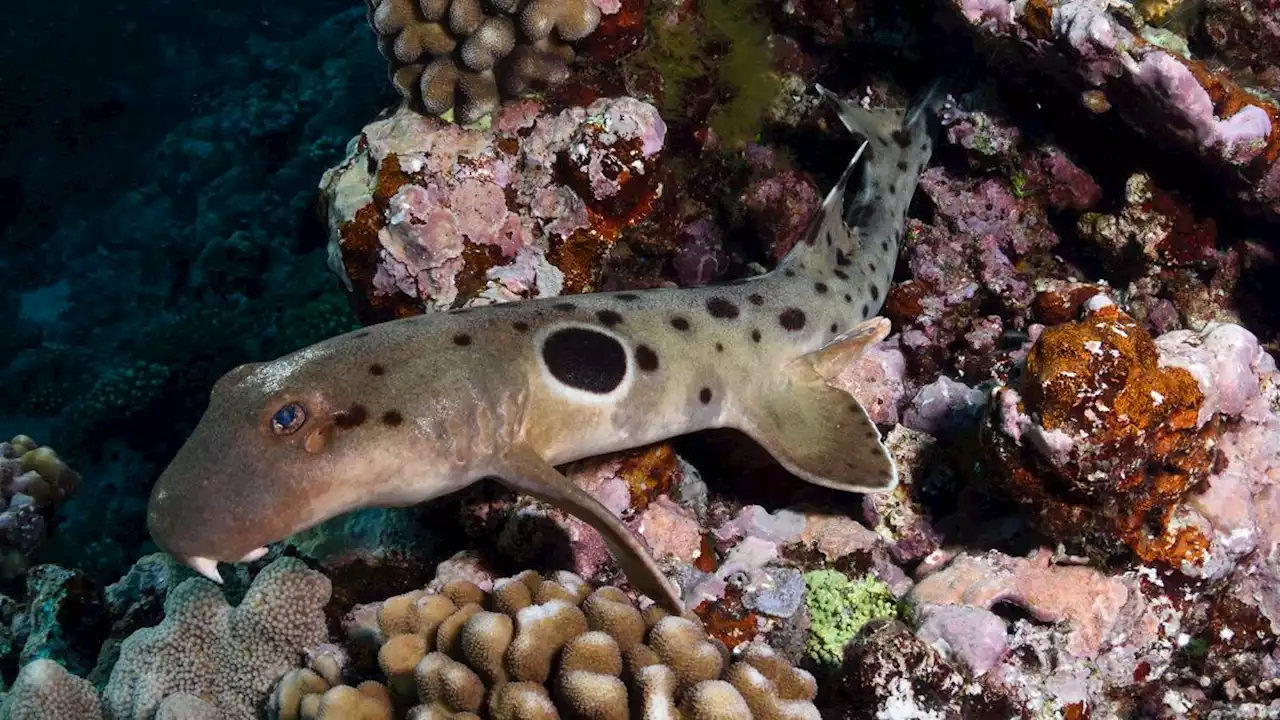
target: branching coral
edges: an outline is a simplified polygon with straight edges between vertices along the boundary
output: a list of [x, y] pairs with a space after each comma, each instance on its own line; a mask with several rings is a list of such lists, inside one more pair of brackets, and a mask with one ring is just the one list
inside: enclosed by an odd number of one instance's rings
[[389, 63], [392, 83], [414, 110], [439, 117], [453, 108], [458, 121], [471, 124], [496, 108], [502, 97], [518, 96], [528, 90], [557, 84], [569, 78], [568, 63], [575, 55], [568, 43], [589, 36], [599, 24], [601, 13], [593, 0], [495, 0], [482, 5], [480, 0], [369, 0], [369, 23], [379, 37], [379, 47]]
[[[750, 645], [733, 657], [724, 645], [709, 637], [696, 617], [672, 617], [654, 606], [641, 612], [621, 590], [607, 586], [594, 590], [578, 576], [560, 571], [552, 580], [530, 571], [496, 582], [490, 593], [467, 581], [451, 581], [437, 593], [415, 591], [385, 600], [377, 610], [378, 661], [392, 696], [403, 705], [417, 704], [408, 715], [416, 720], [471, 719], [484, 715], [495, 720], [528, 720], [557, 717], [601, 718], [654, 717], [711, 718], [750, 718], [796, 720], [820, 717], [812, 702], [817, 690], [812, 675], [793, 667], [766, 646]], [[320, 718], [306, 709], [339, 690], [352, 698], [352, 688], [332, 685], [316, 672], [300, 671], [286, 678], [276, 693], [302, 712], [279, 717]]]

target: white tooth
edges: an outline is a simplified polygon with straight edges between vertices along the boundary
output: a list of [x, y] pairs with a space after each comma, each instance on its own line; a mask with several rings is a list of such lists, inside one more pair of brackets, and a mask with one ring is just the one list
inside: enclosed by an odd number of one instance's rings
[[208, 558], [200, 557], [189, 557], [186, 564], [201, 575], [219, 584], [223, 582], [217, 569], [217, 561]]
[[245, 563], [253, 562], [265, 556], [268, 552], [268, 548], [264, 546], [250, 552], [240, 559], [238, 562]]

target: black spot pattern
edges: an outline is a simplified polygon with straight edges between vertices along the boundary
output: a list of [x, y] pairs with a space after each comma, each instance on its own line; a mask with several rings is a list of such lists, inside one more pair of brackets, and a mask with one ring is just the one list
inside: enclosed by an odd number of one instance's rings
[[552, 376], [567, 386], [590, 393], [606, 394], [617, 388], [625, 378], [627, 369], [626, 353], [621, 343], [609, 335], [588, 328], [571, 327], [557, 330], [549, 335], [544, 342], [541, 350], [544, 361]]
[[385, 374], [385, 367], [380, 364], [375, 363], [369, 366], [368, 370], [371, 375], [376, 376], [381, 376]]
[[382, 423], [390, 427], [395, 427], [401, 425], [403, 422], [403, 416], [400, 412], [393, 410], [387, 410], [381, 417]]
[[841, 269], [837, 268], [833, 270], [833, 274], [838, 278], [846, 281], [849, 279], [849, 275]]
[[783, 271], [785, 276], [790, 278], [795, 276], [795, 271], [791, 269], [787, 269]]
[[722, 343], [717, 342], [715, 345], [715, 348], [717, 352], [722, 352], [724, 351], [724, 347]]
[[778, 318], [780, 326], [789, 331], [798, 331], [804, 327], [806, 320], [805, 314], [801, 310], [794, 308], [788, 308], [779, 314]]
[[852, 264], [852, 260], [840, 249], [836, 248], [836, 259], [837, 265], [844, 267]]
[[710, 403], [713, 395], [711, 389], [703, 386], [699, 393], [699, 399], [701, 403], [705, 405]]
[[819, 294], [824, 294], [828, 292], [828, 287], [825, 283], [819, 282], [815, 282], [814, 287], [815, 291]]
[[838, 324], [834, 322], [829, 326], [829, 331], [834, 334], [838, 331]]
[[892, 132], [892, 138], [898, 146], [904, 149], [908, 148], [911, 144], [912, 140], [911, 135], [906, 129], [900, 129]]
[[671, 326], [677, 330], [682, 331], [688, 331], [690, 328], [690, 323], [686, 318], [680, 317], [675, 317], [670, 320]]
[[709, 313], [714, 317], [721, 319], [734, 319], [738, 317], [740, 313], [739, 308], [734, 304], [724, 298], [716, 296], [709, 298], [706, 302], [706, 307]]
[[552, 305], [555, 310], [566, 312], [572, 311], [576, 309], [576, 305], [572, 303], [566, 302], [563, 302]]
[[357, 404], [353, 404], [348, 410], [336, 412], [333, 417], [334, 425], [340, 429], [348, 429], [356, 427], [362, 424], [366, 421], [368, 415], [367, 410], [363, 405]]
[[761, 332], [757, 329], [753, 329], [751, 332], [751, 338], [753, 342], [759, 343], [761, 339]]
[[611, 328], [623, 322], [623, 318], [620, 314], [612, 310], [604, 309], [597, 311], [596, 316], [599, 322], [606, 326]]
[[905, 160], [900, 160], [897, 164], [897, 168], [901, 171], [907, 171], [909, 166]]
[[868, 269], [873, 273], [877, 271], [877, 267], [875, 263], [873, 262], [869, 262], [868, 265]]
[[645, 345], [638, 345], [635, 352], [637, 364], [640, 369], [647, 372], [652, 372], [657, 370], [659, 366], [659, 360], [657, 355], [652, 349]]
[[754, 293], [748, 296], [748, 301], [754, 305], [758, 306], [763, 305], [764, 299], [759, 293]]
[[525, 322], [521, 321], [517, 321], [512, 324], [512, 327], [517, 331], [522, 333], [527, 332], [530, 328], [529, 324]]
[[846, 293], [843, 297], [845, 302], [848, 303], [852, 303], [853, 299], [851, 294]]
[[872, 284], [869, 289], [870, 294], [873, 301], [879, 300], [880, 292], [876, 285]]
[[453, 344], [464, 347], [470, 345], [472, 341], [470, 335], [464, 333], [460, 333], [453, 336]]
[[868, 305], [864, 303], [861, 307], [861, 315], [864, 319], [868, 317], [870, 312]]
[[619, 293], [614, 296], [620, 300], [629, 302], [639, 300], [640, 296], [633, 293]]

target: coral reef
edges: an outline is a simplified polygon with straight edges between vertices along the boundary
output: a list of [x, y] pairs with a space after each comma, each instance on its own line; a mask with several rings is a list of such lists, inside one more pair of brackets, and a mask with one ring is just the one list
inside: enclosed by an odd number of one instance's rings
[[624, 96], [550, 114], [532, 100], [504, 106], [488, 130], [462, 128], [404, 110], [369, 125], [352, 144], [347, 160], [326, 175], [323, 186], [331, 234], [330, 263], [353, 291], [366, 320], [420, 313], [426, 307], [443, 307], [585, 291], [596, 287], [604, 256], [627, 224], [646, 214], [654, 198], [666, 128], [655, 107]]
[[212, 716], [252, 717], [268, 696], [274, 683], [285, 673], [298, 666], [303, 650], [326, 642], [328, 631], [323, 609], [330, 596], [331, 581], [293, 558], [280, 558], [260, 572], [238, 607], [231, 608], [214, 584], [201, 578], [188, 579], [171, 591], [165, 601], [165, 617], [162, 624], [136, 632], [122, 643], [119, 655], [102, 696], [108, 717], [145, 717], [182, 703], [201, 705]]
[[367, 0], [369, 23], [378, 37], [380, 51], [387, 60], [393, 85], [412, 110], [438, 116], [453, 110], [460, 123], [471, 124], [496, 109], [502, 100], [516, 97], [531, 89], [543, 89], [567, 81], [574, 52], [569, 43], [588, 37], [600, 23], [602, 10], [594, 0], [535, 0], [525, 3], [508, 0], [484, 4], [475, 0]]
[[[1010, 482], [1017, 497], [1037, 514], [1038, 526], [1054, 539], [1122, 543], [1144, 560], [1176, 563], [1194, 558], [1204, 545], [1196, 531], [1171, 527], [1172, 510], [1212, 472], [1218, 424], [1200, 419], [1199, 411], [1204, 398], [1194, 377], [1183, 369], [1161, 367], [1159, 352], [1150, 335], [1102, 294], [1089, 299], [1083, 319], [1043, 330], [1027, 358], [1025, 375], [1019, 388], [1001, 387], [993, 393], [987, 433], [989, 457]], [[1090, 549], [1104, 553], [1115, 548], [1104, 545]]]
[[10, 580], [26, 572], [31, 557], [47, 538], [47, 528], [55, 508], [78, 488], [81, 481], [79, 474], [67, 466], [50, 447], [37, 445], [29, 436], [19, 435], [6, 442], [0, 442], [0, 499], [5, 507], [0, 512], [0, 579]]
[[1163, 48], [1150, 40], [1153, 36], [1129, 3], [1111, 3], [1098, 0], [1017, 3], [1006, 0], [951, 0], [947, 3], [980, 43], [999, 49], [1020, 60], [1004, 64], [1012, 72], [1034, 72], [1057, 81], [1066, 93], [1077, 95], [1091, 112], [1114, 112], [1158, 145], [1186, 153], [1197, 161], [1198, 169], [1215, 174], [1222, 182], [1224, 195], [1248, 211], [1280, 219], [1280, 108], [1273, 99], [1246, 91], [1228, 72], [1212, 70], [1203, 62]]

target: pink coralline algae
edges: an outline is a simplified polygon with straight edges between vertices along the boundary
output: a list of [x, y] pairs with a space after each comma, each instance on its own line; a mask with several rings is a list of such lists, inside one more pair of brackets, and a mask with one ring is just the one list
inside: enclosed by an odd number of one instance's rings
[[1021, 607], [1043, 622], [1066, 622], [1071, 627], [1065, 648], [1073, 654], [1089, 657], [1096, 655], [1107, 638], [1128, 598], [1129, 592], [1123, 583], [1088, 567], [1051, 565], [1049, 553], [1040, 552], [1027, 559], [1012, 558], [993, 551], [979, 556], [963, 555], [955, 559], [945, 568], [919, 581], [911, 592], [912, 603], [931, 605], [957, 605], [989, 609], [1000, 602], [1010, 602]]
[[[995, 350], [1005, 332], [1022, 330], [1022, 316], [1033, 296], [1031, 278], [1018, 265], [1029, 256], [1047, 252], [1059, 243], [1042, 206], [1031, 198], [1017, 198], [1007, 182], [993, 178], [972, 180], [956, 177], [943, 167], [933, 167], [924, 173], [919, 187], [935, 211], [932, 222], [909, 221], [906, 239], [907, 264], [914, 278], [891, 289], [884, 313], [901, 328], [900, 345], [914, 376], [929, 382], [944, 370], [952, 369], [962, 379], [980, 382], [1009, 360]], [[992, 306], [1010, 311], [1004, 316], [981, 312]]]
[[[366, 320], [420, 313], [424, 308], [490, 303], [592, 289], [602, 256], [637, 209], [643, 214], [657, 190], [657, 165], [665, 139], [665, 126], [655, 107], [629, 97], [600, 99], [585, 107], [572, 107], [553, 114], [533, 100], [504, 105], [487, 129], [460, 127], [402, 109], [367, 126], [349, 147], [348, 157], [325, 175], [322, 186], [330, 231], [330, 264], [354, 293]], [[556, 170], [565, 169], [563, 183]]]
[[1188, 153], [1205, 169], [1222, 177], [1225, 193], [1247, 210], [1274, 217], [1280, 214], [1280, 110], [1274, 102], [1245, 91], [1223, 72], [1213, 72], [1202, 62], [1184, 58], [1149, 42], [1133, 23], [1142, 24], [1141, 18], [1120, 11], [1130, 5], [1099, 0], [1066, 0], [1062, 2], [1012, 2], [1008, 0], [949, 0], [957, 16], [970, 27], [980, 43], [1003, 50], [1013, 73], [1034, 72], [1053, 78], [1070, 92], [1079, 93], [1086, 106], [1096, 112], [1115, 111], [1128, 123], [1160, 145]]
[[811, 217], [820, 204], [820, 198], [812, 181], [796, 171], [785, 170], [758, 180], [750, 185], [742, 196], [742, 202], [771, 257], [776, 261], [784, 257], [802, 237]]

